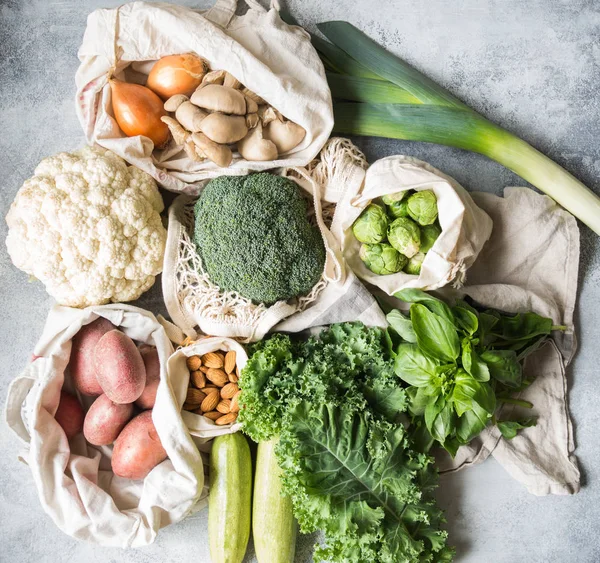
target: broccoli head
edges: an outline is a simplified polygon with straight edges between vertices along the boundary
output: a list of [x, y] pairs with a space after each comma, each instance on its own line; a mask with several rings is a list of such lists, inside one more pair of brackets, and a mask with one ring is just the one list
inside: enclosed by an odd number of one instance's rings
[[325, 261], [325, 247], [319, 230], [308, 221], [307, 204], [296, 184], [291, 180], [267, 173], [258, 173], [246, 176], [222, 176], [209, 181], [195, 204], [195, 241], [205, 269], [211, 279], [222, 291], [234, 291], [254, 302], [269, 304], [308, 293], [321, 277]]

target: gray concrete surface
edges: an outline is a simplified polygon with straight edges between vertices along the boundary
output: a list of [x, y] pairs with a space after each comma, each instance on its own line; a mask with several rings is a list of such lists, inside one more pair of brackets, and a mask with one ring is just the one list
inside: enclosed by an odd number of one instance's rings
[[[489, 117], [520, 134], [600, 193], [600, 95], [597, 87], [600, 76], [600, 4], [593, 0], [407, 0], [400, 1], [294, 0], [287, 4], [300, 22], [308, 26], [329, 19], [347, 19], [446, 86]], [[600, 483], [598, 361], [600, 286], [600, 239], [583, 227], [578, 314], [580, 349], [569, 371], [571, 412], [576, 426], [577, 455], [583, 474], [583, 490], [574, 497], [532, 497], [492, 460], [441, 481], [440, 499], [447, 511], [451, 542], [458, 547], [458, 561], [466, 563], [591, 563], [600, 561]], [[118, 5], [120, 0], [0, 0], [0, 214], [4, 216], [18, 188], [44, 156], [81, 146], [85, 141], [74, 111], [74, 76], [78, 63], [76, 55], [88, 13], [95, 8]], [[126, 551], [94, 547], [63, 536], [40, 508], [28, 468], [17, 461], [18, 444], [5, 425], [0, 423], [0, 561], [8, 563], [34, 562], [65, 563], [176, 561], [180, 563], [208, 561], [206, 511], [162, 531], [156, 543], [148, 548]], [[20, 372], [39, 336], [51, 301], [40, 284], [27, 282], [27, 277], [13, 267], [3, 246], [0, 252], [0, 366], [0, 400], [4, 402], [9, 381]], [[410, 154], [423, 158], [460, 181], [466, 188], [500, 194], [503, 187], [523, 184], [513, 173], [479, 156], [441, 147], [376, 139], [357, 139], [370, 160], [393, 154]], [[165, 313], [158, 285], [141, 299], [138, 305]], [[311, 561], [311, 537], [300, 542], [297, 561]], [[208, 7], [210, 2], [185, 1], [196, 7]], [[0, 238], [5, 239], [6, 225], [0, 221]]]

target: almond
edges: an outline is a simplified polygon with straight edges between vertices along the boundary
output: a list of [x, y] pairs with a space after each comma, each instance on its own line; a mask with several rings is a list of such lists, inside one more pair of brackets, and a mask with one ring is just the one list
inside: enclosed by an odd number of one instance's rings
[[209, 368], [206, 366], [202, 366], [198, 369], [203, 373], [206, 374]]
[[226, 414], [230, 412], [230, 406], [231, 402], [230, 400], [224, 399], [219, 402], [216, 408], [216, 410], [224, 414]]
[[215, 420], [216, 425], [225, 425], [233, 423], [236, 420], [237, 416], [235, 413], [228, 413]]
[[215, 421], [220, 418], [223, 417], [223, 414], [217, 411], [212, 411], [204, 413], [204, 416], [214, 421]]
[[232, 373], [235, 368], [236, 364], [236, 352], [231, 350], [230, 349], [225, 356], [224, 365], [224, 369], [227, 374], [228, 374]]
[[196, 371], [191, 372], [191, 377], [192, 381], [195, 386], [196, 387], [200, 389], [204, 388], [207, 384], [205, 375], [202, 371], [198, 370]]
[[205, 398], [202, 402], [200, 407], [203, 412], [209, 412], [215, 410], [215, 409], [219, 403], [220, 398], [218, 392], [212, 392], [207, 394]]
[[207, 384], [203, 389], [203, 390], [205, 393], [209, 391], [209, 390], [214, 391], [219, 391], [220, 389], [218, 386], [212, 383], [207, 383]]
[[228, 376], [223, 370], [214, 368], [210, 368], [208, 372], [206, 373], [206, 377], [213, 383], [219, 387], [223, 387], [228, 381]]
[[228, 378], [231, 383], [237, 383], [239, 379], [235, 372], [232, 372], [228, 374]]
[[219, 369], [223, 367], [224, 363], [224, 359], [222, 355], [214, 352], [209, 352], [202, 357], [203, 364], [209, 368], [214, 368]]
[[186, 403], [188, 402], [184, 403], [182, 409], [188, 411], [193, 411], [197, 409], [198, 408], [198, 404], [194, 403]]
[[192, 388], [188, 388], [185, 403], [200, 405], [204, 399], [206, 395], [205, 393], [198, 389]]
[[240, 409], [239, 402], [241, 391], [239, 391], [232, 397], [230, 407], [230, 412], [234, 412], [235, 413], [239, 412]]
[[235, 383], [227, 383], [221, 390], [221, 397], [224, 399], [230, 399], [238, 392], [239, 388], [237, 384]]
[[198, 370], [201, 366], [202, 365], [202, 361], [200, 357], [196, 355], [187, 358], [186, 362], [187, 366], [190, 371], [194, 371]]

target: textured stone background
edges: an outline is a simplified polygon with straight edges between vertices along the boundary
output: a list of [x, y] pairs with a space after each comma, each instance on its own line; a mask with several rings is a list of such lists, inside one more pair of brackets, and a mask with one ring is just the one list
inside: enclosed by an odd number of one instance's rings
[[[600, 126], [600, 98], [597, 87], [600, 76], [600, 4], [593, 0], [408, 0], [394, 2], [335, 0], [293, 0], [287, 5], [304, 26], [331, 19], [344, 19], [354, 23], [393, 52], [399, 54], [492, 119], [509, 128], [558, 161], [599, 193], [600, 151], [596, 139]], [[440, 498], [447, 511], [452, 543], [458, 547], [458, 562], [531, 563], [590, 563], [600, 561], [600, 469], [597, 429], [600, 423], [597, 399], [600, 286], [600, 239], [583, 227], [578, 320], [581, 347], [570, 369], [570, 407], [576, 426], [577, 455], [583, 473], [583, 489], [577, 496], [537, 498], [529, 495], [492, 460], [442, 480]], [[4, 216], [17, 190], [43, 156], [80, 147], [85, 141], [74, 112], [74, 76], [78, 63], [76, 53], [83, 34], [87, 13], [96, 8], [119, 5], [120, 0], [0, 0], [0, 154], [1, 170], [0, 213]], [[148, 561], [209, 562], [205, 511], [161, 532], [155, 545], [134, 551], [98, 548], [72, 540], [60, 532], [40, 508], [28, 469], [17, 461], [18, 443], [3, 423], [0, 428], [0, 562], [144, 562]], [[51, 301], [40, 284], [29, 284], [25, 275], [13, 268], [4, 248], [0, 252], [0, 332], [2, 336], [0, 359], [4, 374], [0, 381], [0, 400], [4, 402], [9, 381], [20, 372], [40, 334]], [[440, 147], [378, 139], [357, 139], [370, 160], [393, 154], [410, 154], [423, 158], [460, 181], [467, 188], [501, 194], [503, 187], [523, 184], [514, 174], [480, 156]], [[155, 312], [164, 312], [158, 285], [138, 303]], [[299, 544], [297, 561], [311, 561], [309, 537]], [[211, 2], [184, 2], [195, 7], [208, 7]], [[0, 238], [5, 239], [6, 227], [1, 221]]]

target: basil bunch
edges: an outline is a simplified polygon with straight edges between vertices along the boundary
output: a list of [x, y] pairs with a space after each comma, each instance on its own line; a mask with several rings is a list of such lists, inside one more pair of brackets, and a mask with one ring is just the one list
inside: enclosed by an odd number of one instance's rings
[[514, 399], [509, 396], [528, 387], [530, 382], [523, 379], [522, 362], [526, 356], [540, 346], [553, 330], [565, 328], [554, 326], [552, 320], [530, 312], [509, 316], [494, 310], [479, 311], [464, 301], [458, 300], [452, 307], [420, 290], [406, 289], [394, 295], [400, 299], [411, 304], [409, 317], [396, 310], [391, 311], [387, 316], [390, 327], [403, 339], [396, 349], [395, 372], [408, 385], [409, 409], [417, 425], [426, 434], [430, 447], [434, 440], [440, 443], [451, 455], [455, 454], [460, 445], [467, 444], [491, 422], [496, 423], [504, 436], [509, 439], [515, 436], [519, 429], [536, 424], [534, 419], [530, 418], [522, 421], [496, 421], [493, 415], [499, 402], [509, 402], [531, 408], [531, 403]]

